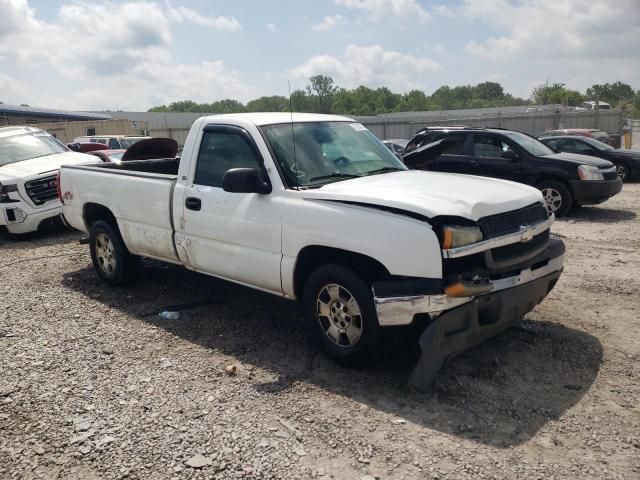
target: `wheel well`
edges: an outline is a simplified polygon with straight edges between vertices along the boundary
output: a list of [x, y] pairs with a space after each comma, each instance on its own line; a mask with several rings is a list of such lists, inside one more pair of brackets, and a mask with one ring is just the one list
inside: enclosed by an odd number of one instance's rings
[[105, 221], [112, 225], [114, 228], [118, 229], [117, 220], [111, 211], [106, 207], [102, 205], [94, 203], [86, 203], [83, 208], [83, 218], [88, 231], [89, 231], [94, 223], [100, 220]]
[[306, 280], [311, 273], [319, 266], [329, 264], [338, 264], [350, 269], [365, 279], [370, 281], [377, 280], [381, 280], [391, 277], [390, 273], [382, 263], [368, 256], [350, 251], [335, 248], [320, 246], [309, 246], [302, 249], [298, 255], [294, 275], [294, 292], [297, 298], [301, 298]]
[[571, 194], [573, 197], [573, 192], [571, 187], [569, 183], [564, 178], [548, 175], [545, 176], [541, 176], [537, 181], [535, 185], [537, 187], [541, 183], [545, 182], [546, 181], [556, 181], [562, 183], [568, 190]]

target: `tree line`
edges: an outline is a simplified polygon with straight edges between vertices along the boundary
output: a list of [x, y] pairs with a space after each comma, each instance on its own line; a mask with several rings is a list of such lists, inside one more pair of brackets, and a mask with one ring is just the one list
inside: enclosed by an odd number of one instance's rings
[[385, 87], [374, 89], [365, 86], [349, 89], [338, 87], [330, 76], [317, 75], [310, 78], [305, 88], [293, 91], [289, 98], [277, 95], [260, 97], [244, 104], [234, 99], [226, 99], [208, 103], [197, 103], [188, 99], [150, 108], [149, 112], [184, 112], [227, 113], [278, 111], [282, 112], [289, 111], [354, 115], [372, 115], [395, 112], [450, 110], [457, 109], [514, 106], [533, 104], [557, 104], [576, 106], [586, 100], [597, 100], [607, 102], [614, 108], [625, 108], [633, 117], [640, 118], [640, 89], [636, 93], [631, 86], [618, 81], [614, 83], [595, 84], [583, 93], [569, 88], [560, 82], [535, 87], [529, 99], [518, 98], [504, 91], [503, 86], [496, 82], [484, 82], [474, 85], [465, 85], [453, 87], [442, 86], [429, 95], [420, 90], [412, 90], [406, 93], [396, 93]]

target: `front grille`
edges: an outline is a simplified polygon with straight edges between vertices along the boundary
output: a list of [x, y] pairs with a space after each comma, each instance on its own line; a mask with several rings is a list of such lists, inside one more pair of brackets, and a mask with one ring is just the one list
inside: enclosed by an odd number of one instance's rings
[[528, 242], [519, 242], [500, 247], [495, 248], [490, 251], [494, 261], [499, 262], [510, 260], [518, 261], [519, 258], [526, 255], [535, 250], [539, 249], [544, 245], [545, 247], [549, 240], [549, 229], [535, 236]]
[[[614, 180], [616, 179], [618, 175], [615, 169], [612, 168], [608, 166], [604, 167], [599, 167], [600, 170], [603, 175], [603, 179], [606, 180]], [[609, 171], [604, 171], [606, 170], [611, 170]]]
[[57, 182], [56, 175], [54, 175], [30, 181], [25, 183], [25, 189], [28, 195], [35, 205], [41, 205], [57, 197]]
[[519, 231], [521, 226], [529, 226], [546, 220], [548, 216], [546, 208], [540, 203], [536, 203], [517, 210], [489, 216], [479, 219], [478, 223], [485, 239], [495, 238]]

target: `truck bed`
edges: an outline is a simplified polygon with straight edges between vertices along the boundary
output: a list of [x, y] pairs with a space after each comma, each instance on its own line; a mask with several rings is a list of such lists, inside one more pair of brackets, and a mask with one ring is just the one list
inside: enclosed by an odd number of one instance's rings
[[[60, 179], [61, 193], [64, 203], [65, 220], [73, 227], [79, 230], [88, 232], [87, 209], [95, 205], [108, 209], [117, 221], [120, 233], [129, 251], [134, 254], [171, 262], [179, 263], [173, 242], [173, 190], [176, 182], [179, 162], [178, 158], [143, 160], [128, 161], [120, 163], [102, 163], [94, 165], [70, 166], [62, 166]], [[137, 208], [142, 203], [147, 208]]]
[[97, 165], [100, 168], [126, 172], [134, 172], [155, 173], [159, 174], [177, 176], [180, 160], [179, 156], [178, 158], [155, 159], [145, 160], [134, 160], [118, 163], [104, 163]]

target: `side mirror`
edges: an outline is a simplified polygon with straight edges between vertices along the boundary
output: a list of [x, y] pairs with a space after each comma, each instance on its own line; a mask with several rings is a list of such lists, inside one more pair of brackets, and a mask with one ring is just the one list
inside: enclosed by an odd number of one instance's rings
[[226, 171], [223, 177], [223, 190], [232, 193], [254, 193], [267, 194], [272, 191], [271, 185], [260, 178], [260, 172], [254, 168], [234, 168]]
[[514, 151], [510, 150], [507, 150], [503, 152], [501, 156], [506, 159], [513, 161], [519, 160], [517, 155]]

